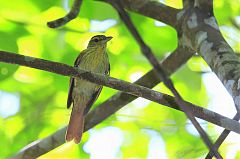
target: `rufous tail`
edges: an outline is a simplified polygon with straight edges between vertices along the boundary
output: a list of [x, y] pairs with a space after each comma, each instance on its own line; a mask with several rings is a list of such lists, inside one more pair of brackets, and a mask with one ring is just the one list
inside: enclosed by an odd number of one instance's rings
[[68, 141], [75, 140], [73, 141], [77, 144], [80, 143], [81, 140], [84, 127], [84, 114], [83, 116], [84, 111], [84, 107], [74, 106], [73, 107], [69, 123], [66, 134], [65, 139], [66, 137], [66, 141]]

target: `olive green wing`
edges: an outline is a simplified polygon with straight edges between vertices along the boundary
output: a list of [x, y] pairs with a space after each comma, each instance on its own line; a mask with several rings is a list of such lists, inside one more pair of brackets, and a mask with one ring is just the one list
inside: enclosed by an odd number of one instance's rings
[[[69, 88], [67, 102], [67, 108], [71, 108], [70, 107], [73, 101], [72, 92], [73, 94], [74, 83], [74, 79], [72, 76], [70, 79], [70, 83]], [[76, 59], [74, 63], [74, 67], [78, 67], [79, 63], [80, 65], [81, 60], [85, 53], [85, 49], [83, 52], [82, 50], [82, 54], [81, 52], [78, 57]]]

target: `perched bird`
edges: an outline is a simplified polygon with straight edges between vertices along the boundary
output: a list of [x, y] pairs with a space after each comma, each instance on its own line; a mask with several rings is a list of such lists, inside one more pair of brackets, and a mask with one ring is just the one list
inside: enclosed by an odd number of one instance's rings
[[[67, 108], [70, 108], [72, 102], [73, 106], [69, 123], [66, 134], [66, 141], [74, 140], [76, 144], [80, 142], [82, 135], [84, 127], [84, 120], [85, 116], [88, 112], [95, 101], [98, 97], [102, 89], [102, 86], [87, 81], [82, 79], [76, 78], [70, 78], [70, 86], [68, 94], [67, 104]], [[104, 74], [105, 75], [109, 75], [110, 71], [110, 66], [108, 56], [106, 50], [107, 42], [113, 38], [111, 36], [107, 37], [103, 35], [97, 35], [92, 37], [88, 44], [87, 49], [83, 50], [79, 55], [75, 61], [74, 66], [83, 69], [96, 73]]]

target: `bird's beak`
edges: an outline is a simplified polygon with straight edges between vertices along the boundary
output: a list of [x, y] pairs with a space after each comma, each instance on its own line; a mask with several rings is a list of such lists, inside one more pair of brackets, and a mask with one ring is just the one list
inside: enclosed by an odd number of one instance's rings
[[106, 36], [106, 42], [110, 41], [113, 37], [112, 36], [108, 36], [107, 38]]

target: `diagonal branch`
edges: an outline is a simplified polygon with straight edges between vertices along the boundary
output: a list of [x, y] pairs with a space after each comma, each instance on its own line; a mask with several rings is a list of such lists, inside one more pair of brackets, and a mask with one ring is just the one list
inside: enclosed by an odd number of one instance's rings
[[[86, 131], [102, 121], [114, 113], [122, 107], [138, 97], [132, 95], [128, 95], [122, 92], [119, 92], [108, 100], [101, 104], [94, 110], [89, 113], [86, 119], [86, 123], [85, 130]], [[35, 142], [27, 146], [14, 156], [12, 158], [19, 159], [23, 158], [25, 159], [32, 158], [36, 158], [45, 153], [65, 143], [64, 137], [66, 129], [67, 128], [63, 128], [50, 136], [41, 140]], [[19, 58], [27, 61], [23, 64], [30, 67], [32, 65], [40, 69], [64, 75], [67, 73], [61, 73], [55, 70], [69, 70], [69, 68], [75, 71], [75, 68], [66, 65], [39, 59], [20, 55], [15, 55], [0, 51], [0, 61], [7, 61], [13, 63], [22, 64], [22, 62], [17, 62]], [[240, 124], [237, 122], [221, 115], [211, 111], [194, 105], [190, 103], [188, 103], [193, 113], [198, 117], [205, 120], [240, 134]], [[192, 54], [191, 53], [181, 52], [185, 49], [179, 49], [172, 53], [165, 61], [164, 59], [163, 65], [167, 67], [169, 71], [168, 73], [169, 75], [172, 73], [190, 58]], [[150, 88], [154, 87], [157, 83], [161, 82], [157, 76], [157, 73], [153, 70], [152, 70], [137, 81], [136, 84], [140, 84]], [[173, 109], [180, 110], [174, 98], [168, 95], [162, 94], [162, 98], [157, 101], [158, 103], [163, 104]], [[9, 60], [6, 59], [8, 55]], [[35, 62], [37, 64], [31, 64]], [[69, 73], [66, 75], [70, 76]], [[151, 82], [148, 81], [151, 80]]]
[[53, 21], [51, 21], [47, 23], [48, 27], [52, 28], [56, 28], [61, 26], [76, 18], [78, 16], [82, 2], [82, 0], [74, 0], [74, 2], [70, 11], [67, 15], [63, 17]]
[[138, 43], [141, 48], [142, 52], [152, 65], [157, 71], [160, 79], [162, 79], [163, 83], [169, 88], [176, 98], [176, 101], [181, 109], [186, 115], [190, 120], [201, 136], [206, 145], [214, 154], [218, 159], [222, 158], [220, 154], [219, 154], [217, 150], [215, 150], [207, 134], [195, 118], [190, 110], [187, 106], [187, 103], [184, 102], [181, 96], [175, 88], [172, 82], [168, 77], [165, 72], [163, 68], [158, 61], [152, 52], [150, 48], [146, 45], [135, 27], [132, 22], [129, 16], [125, 11], [122, 6], [121, 2], [117, 0], [110, 0], [109, 2], [118, 12], [120, 17], [127, 27], [132, 34], [135, 39]]
[[[224, 130], [218, 138], [214, 144], [214, 146], [217, 150], [218, 149], [230, 133], [232, 131], [225, 129]], [[213, 155], [214, 154], [210, 151], [207, 155], [205, 159], [212, 159]], [[234, 116], [233, 120], [234, 120], [238, 121], [240, 118], [240, 114], [238, 113]]]

